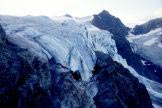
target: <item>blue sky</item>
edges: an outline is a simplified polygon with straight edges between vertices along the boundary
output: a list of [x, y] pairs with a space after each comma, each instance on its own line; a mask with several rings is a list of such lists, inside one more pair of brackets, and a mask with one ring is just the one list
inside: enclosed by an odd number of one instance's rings
[[115, 16], [119, 17], [124, 23], [125, 24], [129, 26], [134, 26], [135, 24], [139, 24], [144, 22], [150, 19], [158, 17], [162, 17], [162, 0], [0, 0], [0, 14], [3, 15], [14, 15], [18, 16], [31, 15], [37, 15], [56, 16], [60, 16], [66, 14], [70, 14], [73, 16], [77, 17], [81, 17], [99, 13], [101, 11], [104, 9], [108, 11]]

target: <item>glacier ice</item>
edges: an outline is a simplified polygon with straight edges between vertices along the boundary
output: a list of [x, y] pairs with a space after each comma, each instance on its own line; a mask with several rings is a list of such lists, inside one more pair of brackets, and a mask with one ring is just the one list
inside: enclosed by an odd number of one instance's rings
[[95, 64], [96, 58], [94, 51], [87, 46], [88, 40], [86, 39], [87, 31], [84, 26], [78, 25], [73, 21], [74, 20], [68, 22], [66, 21], [62, 23], [51, 20], [45, 17], [33, 17], [29, 16], [21, 18], [15, 17], [3, 16], [5, 17], [1, 17], [1, 23], [4, 28], [6, 31], [7, 36], [8, 40], [22, 48], [26, 49], [33, 53], [33, 55], [34, 55], [47, 60], [53, 57], [55, 58], [57, 62], [67, 67], [73, 71], [79, 71], [81, 75], [83, 80], [87, 80], [92, 74], [91, 72]]
[[21, 18], [17, 17], [1, 16], [1, 23], [5, 30], [7, 35], [8, 40], [17, 45], [33, 53], [34, 56], [37, 56], [44, 60], [47, 60], [53, 57], [55, 58], [57, 62], [67, 67], [73, 71], [79, 71], [83, 80], [88, 80], [92, 75], [91, 71], [92, 71], [96, 61], [95, 51], [100, 51], [106, 53], [107, 53], [113, 57], [114, 57], [117, 52], [116, 48], [115, 47], [115, 41], [111, 38], [112, 34], [111, 34], [107, 31], [101, 30], [95, 27], [88, 22], [87, 23], [87, 18], [80, 19], [74, 18], [76, 19], [70, 18], [53, 18], [53, 20], [47, 18], [42, 16], [38, 17], [34, 17], [30, 16], [22, 17]]

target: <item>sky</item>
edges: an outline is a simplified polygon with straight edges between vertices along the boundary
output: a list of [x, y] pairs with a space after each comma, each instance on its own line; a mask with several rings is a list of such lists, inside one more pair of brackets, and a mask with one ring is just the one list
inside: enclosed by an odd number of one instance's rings
[[111, 14], [121, 19], [125, 25], [129, 26], [130, 27], [134, 26], [134, 25], [143, 23], [151, 19], [159, 17], [162, 17], [162, 0], [0, 0], [0, 15], [10, 15], [19, 16], [32, 15], [36, 16], [40, 15], [49, 16], [61, 16], [67, 14], [69, 14], [75, 17], [82, 17], [97, 14], [103, 10], [107, 10]]

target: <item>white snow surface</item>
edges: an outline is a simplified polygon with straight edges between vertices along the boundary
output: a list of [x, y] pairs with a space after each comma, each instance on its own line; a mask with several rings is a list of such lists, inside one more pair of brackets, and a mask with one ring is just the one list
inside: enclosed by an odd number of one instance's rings
[[[162, 85], [156, 82], [139, 75], [132, 67], [128, 66], [127, 62], [118, 54], [115, 42], [112, 38], [112, 34], [107, 31], [101, 30], [94, 26], [90, 24], [90, 20], [93, 17], [79, 18], [74, 18], [65, 16], [61, 18], [56, 17], [51, 19], [47, 17], [43, 16], [34, 17], [32, 16], [19, 17], [7, 16], [0, 16], [0, 22], [6, 32], [8, 40], [13, 43], [29, 51], [35, 56], [39, 57], [42, 61], [48, 60], [53, 57], [55, 58], [57, 62], [67, 67], [73, 71], [79, 71], [83, 80], [86, 81], [92, 76], [91, 70], [92, 71], [95, 65], [96, 61], [96, 56], [94, 51], [100, 51], [110, 55], [113, 59], [113, 60], [118, 62], [122, 64], [126, 68], [135, 76], [138, 78], [141, 83], [145, 84], [150, 95], [152, 99], [162, 100]], [[158, 106], [155, 102], [153, 106]]]
[[153, 30], [148, 33], [141, 35], [134, 35], [130, 33], [128, 36], [128, 39], [129, 41], [132, 45], [133, 51], [134, 51], [139, 54], [146, 59], [152, 61], [153, 63], [158, 65], [162, 67], [162, 28], [156, 28], [158, 29]]

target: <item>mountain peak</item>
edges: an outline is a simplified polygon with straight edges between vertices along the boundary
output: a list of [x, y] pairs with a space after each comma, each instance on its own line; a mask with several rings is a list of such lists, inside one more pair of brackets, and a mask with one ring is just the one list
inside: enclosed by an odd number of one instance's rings
[[104, 10], [99, 13], [99, 14], [110, 15], [110, 13], [106, 10]]
[[99, 15], [94, 15], [94, 19], [92, 20], [92, 24], [98, 27], [98, 28], [110, 31], [113, 35], [121, 35], [119, 36], [124, 35], [126, 35], [128, 32], [128, 28], [122, 23], [120, 19], [110, 14], [108, 11], [104, 10], [103, 11], [98, 14]]

